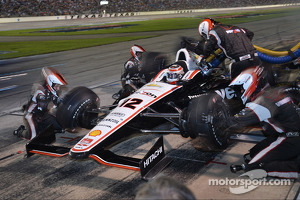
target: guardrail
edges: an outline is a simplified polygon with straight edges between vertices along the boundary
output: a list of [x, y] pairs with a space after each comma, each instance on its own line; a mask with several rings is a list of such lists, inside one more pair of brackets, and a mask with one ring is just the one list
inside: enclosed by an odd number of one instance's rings
[[177, 14], [190, 13], [198, 13], [205, 12], [222, 11], [231, 10], [235, 11], [239, 10], [260, 9], [266, 8], [287, 7], [296, 6], [300, 6], [300, 3], [291, 3], [293, 4], [289, 4], [267, 5], [261, 6], [241, 7], [223, 8], [201, 9], [190, 9], [180, 10], [164, 11], [160, 11], [138, 12], [129, 12], [111, 13], [89, 14], [69, 15], [55, 16], [23, 17], [1, 18], [0, 19], [0, 23], [26, 22], [41, 21], [62, 20], [88, 19], [94, 18], [111, 17], [123, 17], [136, 16], [157, 15]]

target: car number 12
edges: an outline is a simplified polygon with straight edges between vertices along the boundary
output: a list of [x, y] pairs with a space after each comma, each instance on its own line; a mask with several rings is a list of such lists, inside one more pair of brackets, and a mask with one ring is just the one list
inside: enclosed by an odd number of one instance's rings
[[136, 107], [136, 105], [138, 105], [144, 101], [142, 100], [137, 98], [133, 98], [133, 99], [130, 98], [126, 100], [119, 106], [122, 107], [126, 107], [131, 109], [135, 109]]

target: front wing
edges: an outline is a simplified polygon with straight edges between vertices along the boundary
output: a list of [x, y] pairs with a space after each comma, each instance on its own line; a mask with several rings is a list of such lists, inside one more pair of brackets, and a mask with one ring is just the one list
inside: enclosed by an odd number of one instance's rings
[[[104, 165], [116, 167], [138, 171], [140, 171], [142, 178], [147, 180], [153, 178], [167, 166], [172, 162], [172, 158], [165, 156], [163, 138], [162, 135], [144, 157], [143, 159], [129, 157], [118, 155], [108, 150], [103, 150], [95, 151], [89, 155], [89, 157], [100, 163]], [[53, 126], [49, 126], [47, 129], [32, 140], [26, 144], [26, 151], [27, 153], [26, 158], [36, 154], [46, 155], [56, 157], [63, 157], [69, 155], [71, 148], [51, 145], [55, 140], [55, 135], [54, 131]]]

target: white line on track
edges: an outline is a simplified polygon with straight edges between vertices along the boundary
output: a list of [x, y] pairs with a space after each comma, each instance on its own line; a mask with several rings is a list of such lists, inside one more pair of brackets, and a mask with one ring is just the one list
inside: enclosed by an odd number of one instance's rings
[[0, 92], [8, 90], [13, 89], [19, 86], [17, 85], [11, 85], [13, 86], [9, 86], [2, 88], [0, 88]]
[[6, 76], [17, 75], [19, 73], [25, 73], [33, 71], [40, 70], [44, 67], [58, 67], [66, 65], [64, 64], [54, 64], [56, 65], [44, 66], [38, 67], [31, 69], [24, 70], [16, 72], [6, 73], [4, 74], [0, 74], [0, 76], [2, 75], [3, 77]]
[[17, 74], [13, 75], [5, 76], [0, 77], [0, 81], [8, 80], [15, 77], [18, 77], [27, 75], [27, 73], [23, 73], [21, 74]]

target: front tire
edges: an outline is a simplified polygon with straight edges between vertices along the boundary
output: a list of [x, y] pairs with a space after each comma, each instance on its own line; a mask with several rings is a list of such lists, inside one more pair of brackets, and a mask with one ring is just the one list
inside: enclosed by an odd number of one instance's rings
[[57, 110], [56, 117], [59, 124], [64, 128], [73, 129], [78, 127], [90, 129], [93, 128], [92, 121], [98, 117], [98, 113], [94, 113], [90, 111], [99, 107], [100, 103], [100, 99], [93, 91], [88, 88], [80, 86], [82, 87], [77, 87], [68, 92], [64, 98], [63, 102], [59, 105]]
[[[228, 145], [229, 136], [219, 125], [222, 120], [226, 120], [229, 115], [229, 109], [220, 96], [214, 93], [205, 94], [191, 101], [188, 107], [186, 116], [187, 126], [186, 124], [188, 134], [191, 138], [195, 138], [198, 136], [203, 137], [207, 139], [206, 145], [210, 147], [210, 149], [225, 149]], [[206, 119], [205, 116], [212, 116], [213, 120]]]

